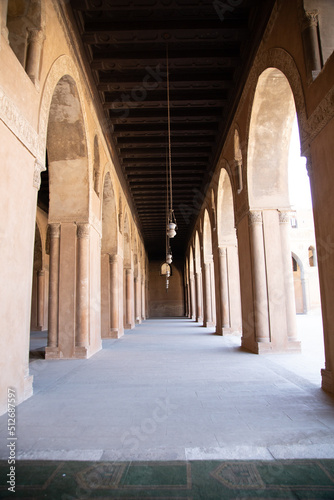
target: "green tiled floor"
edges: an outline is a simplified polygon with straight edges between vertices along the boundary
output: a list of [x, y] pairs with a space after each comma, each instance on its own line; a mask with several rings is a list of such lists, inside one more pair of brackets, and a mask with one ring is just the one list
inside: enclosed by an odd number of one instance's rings
[[144, 462], [55, 462], [18, 461], [16, 465], [16, 494], [9, 492], [6, 485], [8, 471], [8, 464], [4, 461], [0, 462], [0, 498], [43, 499], [65, 500], [94, 498], [103, 499], [185, 499], [189, 500], [230, 499], [300, 499], [318, 500], [334, 498], [334, 460], [291, 460], [287, 461], [208, 461]]

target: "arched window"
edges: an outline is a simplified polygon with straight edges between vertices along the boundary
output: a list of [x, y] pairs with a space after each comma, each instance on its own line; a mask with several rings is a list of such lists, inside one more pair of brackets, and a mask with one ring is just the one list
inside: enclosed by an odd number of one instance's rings
[[308, 254], [309, 262], [310, 267], [316, 267], [316, 257], [315, 248], [313, 246], [309, 246], [308, 250]]

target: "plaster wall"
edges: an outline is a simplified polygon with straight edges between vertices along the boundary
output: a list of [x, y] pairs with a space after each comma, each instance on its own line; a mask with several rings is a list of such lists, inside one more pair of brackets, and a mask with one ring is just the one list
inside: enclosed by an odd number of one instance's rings
[[334, 298], [334, 247], [333, 224], [332, 216], [334, 209], [333, 187], [334, 183], [333, 163], [334, 153], [334, 119], [332, 119], [315, 138], [311, 145], [312, 163], [317, 167], [313, 169], [311, 180], [315, 228], [315, 232], [316, 236], [322, 311], [325, 342], [325, 355], [327, 376], [323, 377], [323, 387], [334, 390], [334, 380], [332, 374], [334, 370], [334, 337], [333, 333], [334, 315], [334, 309], [332, 306]]
[[250, 245], [250, 238], [248, 222], [248, 217], [244, 217], [238, 224], [238, 240], [239, 256], [240, 278], [242, 322], [242, 346], [253, 352], [255, 345], [254, 319], [253, 304], [253, 294], [252, 287], [247, 285], [252, 282], [252, 271]]
[[0, 414], [6, 412], [7, 388], [12, 386], [17, 392], [17, 403], [32, 395], [32, 378], [28, 376], [29, 338], [34, 240], [35, 228], [37, 192], [33, 187], [32, 182], [34, 166], [34, 158], [7, 127], [0, 120], [1, 152], [0, 150], [2, 178], [0, 185], [0, 196], [2, 208], [0, 215], [0, 264], [1, 268], [0, 307], [1, 328], [0, 341], [0, 409]]
[[153, 261], [149, 263], [149, 317], [153, 318], [160, 317], [177, 317], [184, 316], [185, 312], [184, 298], [183, 281], [182, 275], [175, 263], [172, 264], [172, 275], [169, 279], [169, 288], [167, 293], [166, 290], [165, 283], [166, 277], [160, 275], [160, 270], [161, 262]]
[[[32, 289], [31, 320], [31, 330], [47, 330], [48, 326], [48, 303], [49, 281], [49, 256], [46, 252], [46, 238], [47, 234], [48, 218], [46, 213], [37, 206], [37, 219], [36, 224], [38, 227], [38, 231], [41, 241], [41, 254], [38, 258], [38, 262], [36, 262], [34, 256], [33, 282]], [[43, 318], [38, 317], [38, 310], [41, 305], [37, 303], [41, 300], [39, 286], [43, 287], [42, 296], [43, 294], [42, 302], [43, 308], [42, 317]], [[38, 274], [38, 270], [43, 270], [43, 275], [42, 282], [39, 281]], [[35, 247], [36, 245], [36, 234], [35, 236]], [[42, 324], [38, 323], [42, 319]]]

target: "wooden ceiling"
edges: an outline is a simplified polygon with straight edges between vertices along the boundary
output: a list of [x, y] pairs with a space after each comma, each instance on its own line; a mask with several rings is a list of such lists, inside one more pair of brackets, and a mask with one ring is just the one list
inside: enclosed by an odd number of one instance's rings
[[178, 226], [177, 236], [171, 241], [174, 258], [183, 256], [203, 199], [203, 192], [218, 159], [236, 104], [274, 4], [273, 0], [69, 0], [87, 54], [88, 60], [105, 113], [110, 124], [110, 129], [121, 166], [132, 196], [149, 257], [163, 259], [165, 250], [166, 184], [166, 160], [168, 140], [167, 119], [166, 49], [168, 45], [170, 88], [171, 141], [174, 209]]

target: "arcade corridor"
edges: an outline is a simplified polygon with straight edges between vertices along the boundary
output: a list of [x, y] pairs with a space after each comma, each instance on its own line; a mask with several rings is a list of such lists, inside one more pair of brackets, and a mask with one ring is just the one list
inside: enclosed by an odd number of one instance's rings
[[[241, 459], [334, 458], [334, 400], [321, 390], [319, 384], [323, 352], [315, 346], [321, 346], [321, 316], [309, 315], [307, 323], [302, 315], [297, 318], [299, 328], [303, 336], [303, 354], [255, 356], [240, 349], [240, 337], [235, 335], [222, 337], [213, 335], [214, 328], [205, 328], [188, 319], [147, 320], [118, 340], [110, 339], [104, 340], [103, 349], [88, 360], [33, 360], [29, 365], [35, 381], [35, 395], [18, 407], [18, 458], [38, 460], [156, 460]], [[1, 445], [0, 459], [6, 458], [6, 415], [0, 418]]]

